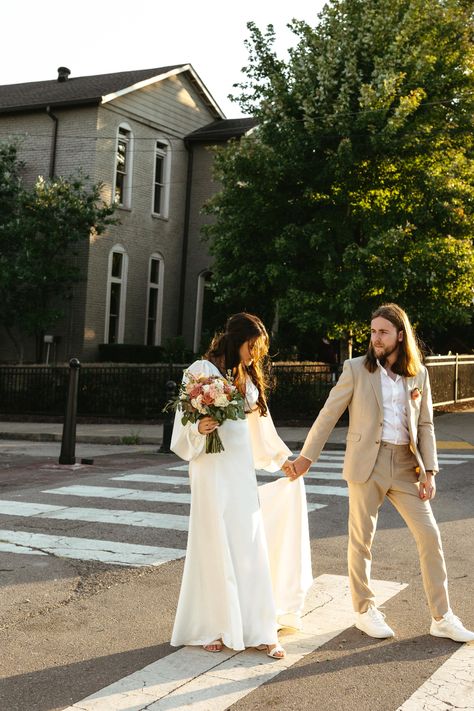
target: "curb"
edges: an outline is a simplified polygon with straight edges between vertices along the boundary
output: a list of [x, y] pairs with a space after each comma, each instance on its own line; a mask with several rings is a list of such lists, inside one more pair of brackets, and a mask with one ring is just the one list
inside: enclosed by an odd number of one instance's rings
[[[62, 442], [62, 435], [53, 433], [24, 433], [0, 432], [0, 440], [13, 440], [43, 442]], [[96, 435], [76, 435], [76, 443], [89, 444], [100, 444], [105, 445], [109, 444], [118, 445], [124, 445], [123, 439], [127, 439], [127, 436], [109, 435], [104, 436]], [[161, 445], [161, 438], [155, 437], [144, 437], [139, 439], [138, 445], [144, 444], [157, 445]]]

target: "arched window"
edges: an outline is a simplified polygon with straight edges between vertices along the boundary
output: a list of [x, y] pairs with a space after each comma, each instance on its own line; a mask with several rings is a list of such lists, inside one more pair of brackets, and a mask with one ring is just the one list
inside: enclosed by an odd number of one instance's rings
[[145, 345], [161, 345], [161, 339], [163, 299], [164, 271], [164, 260], [161, 254], [155, 253], [150, 256], [148, 271], [147, 310], [146, 320], [145, 339]]
[[105, 343], [122, 343], [124, 336], [127, 280], [128, 264], [128, 256], [124, 248], [120, 245], [115, 245], [111, 250], [109, 254], [107, 288], [106, 311], [105, 332], [104, 339]]
[[171, 149], [169, 140], [161, 138], [155, 142], [154, 171], [152, 205], [152, 211], [153, 215], [167, 218], [169, 213], [170, 174], [171, 168]]
[[122, 122], [118, 128], [117, 137], [115, 165], [114, 196], [114, 200], [117, 205], [124, 208], [131, 209], [132, 185], [133, 161], [133, 135], [130, 125]]

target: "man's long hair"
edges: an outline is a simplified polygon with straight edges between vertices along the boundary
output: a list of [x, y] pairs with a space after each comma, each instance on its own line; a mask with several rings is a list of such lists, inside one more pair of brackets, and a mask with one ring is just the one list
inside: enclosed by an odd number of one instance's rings
[[[264, 364], [268, 353], [269, 345], [269, 337], [264, 325], [258, 317], [252, 314], [244, 312], [233, 315], [228, 319], [224, 332], [215, 334], [204, 358], [212, 362], [225, 374], [230, 370], [234, 373], [236, 385], [243, 394], [245, 390], [245, 381], [247, 374], [256, 386], [259, 394], [256, 406], [261, 416], [266, 416], [268, 409], [266, 399], [266, 393], [267, 385]], [[249, 350], [253, 362], [248, 366], [240, 362], [240, 347], [249, 340]]]
[[[381, 306], [374, 311], [370, 320], [379, 317], [386, 319], [394, 325], [398, 333], [403, 332], [403, 338], [399, 343], [399, 350], [397, 358], [391, 368], [392, 372], [407, 377], [411, 377], [417, 374], [422, 368], [422, 355], [420, 350], [408, 316], [404, 310], [396, 304], [392, 303], [388, 303]], [[377, 358], [372, 343], [370, 343], [364, 363], [369, 372], [375, 372], [377, 368]]]

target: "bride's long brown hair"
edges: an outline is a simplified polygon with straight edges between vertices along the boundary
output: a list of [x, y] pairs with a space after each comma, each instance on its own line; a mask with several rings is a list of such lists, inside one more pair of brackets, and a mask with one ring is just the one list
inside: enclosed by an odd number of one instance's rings
[[[225, 331], [216, 333], [213, 338], [204, 358], [215, 364], [224, 375], [230, 370], [234, 376], [234, 381], [241, 392], [245, 394], [245, 381], [247, 374], [258, 389], [257, 409], [262, 417], [268, 413], [266, 398], [267, 383], [263, 366], [269, 347], [269, 337], [264, 325], [258, 317], [252, 314], [243, 312], [231, 316], [226, 323]], [[248, 366], [242, 363], [240, 357], [240, 348], [247, 340], [249, 344], [249, 350], [253, 362]]]

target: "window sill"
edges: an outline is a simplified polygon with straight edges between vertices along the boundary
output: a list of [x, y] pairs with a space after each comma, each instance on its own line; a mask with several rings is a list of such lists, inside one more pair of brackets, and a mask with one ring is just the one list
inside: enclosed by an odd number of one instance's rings
[[116, 209], [119, 210], [127, 212], [132, 212], [132, 209], [133, 208], [120, 205], [116, 205]]
[[170, 219], [168, 218], [170, 217], [155, 213], [151, 213], [152, 218], [164, 221], [168, 221]]

